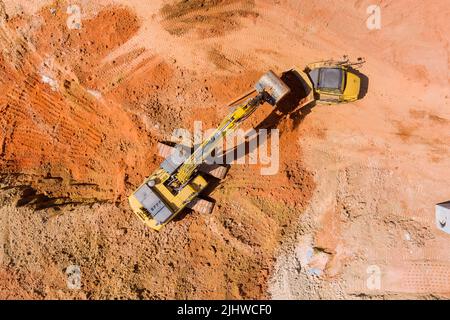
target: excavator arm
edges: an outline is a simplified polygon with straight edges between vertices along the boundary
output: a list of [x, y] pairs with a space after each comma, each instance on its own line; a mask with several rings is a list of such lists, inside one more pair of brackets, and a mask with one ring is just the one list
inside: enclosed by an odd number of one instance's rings
[[255, 111], [260, 104], [270, 100], [265, 91], [263, 91], [255, 97], [248, 100], [243, 104], [235, 108], [221, 123], [215, 131], [196, 148], [192, 154], [180, 167], [176, 175], [176, 181], [181, 185], [182, 185], [189, 181], [197, 167], [204, 162], [204, 161], [218, 145], [220, 145], [225, 137], [235, 131], [239, 125]]

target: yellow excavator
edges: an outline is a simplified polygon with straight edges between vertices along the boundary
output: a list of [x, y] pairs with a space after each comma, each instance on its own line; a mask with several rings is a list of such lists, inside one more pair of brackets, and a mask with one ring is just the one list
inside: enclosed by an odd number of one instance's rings
[[211, 175], [221, 178], [227, 169], [223, 166], [206, 166], [204, 161], [223, 140], [223, 138], [231, 133], [261, 105], [266, 102], [275, 105], [291, 90], [274, 72], [269, 71], [260, 78], [252, 92], [246, 95], [247, 99], [237, 105], [234, 109], [221, 123], [216, 130], [195, 149], [190, 156], [185, 158], [177, 152], [169, 152], [170, 154], [156, 171], [145, 180], [129, 198], [129, 204], [138, 217], [148, 226], [158, 231], [186, 207], [202, 212], [212, 211], [212, 203], [197, 197], [208, 186], [208, 178], [204, 175]]
[[[227, 167], [219, 165], [208, 165], [205, 161], [218, 146], [223, 143], [223, 138], [235, 131], [241, 123], [251, 115], [258, 107], [266, 102], [274, 106], [292, 91], [274, 72], [269, 71], [260, 78], [253, 90], [230, 104], [234, 109], [220, 124], [217, 129], [188, 155], [184, 155], [180, 150], [163, 144], [159, 144], [160, 153], [165, 159], [159, 168], [142, 183], [129, 198], [129, 203], [133, 211], [146, 225], [158, 231], [184, 209], [188, 208], [201, 213], [210, 213], [213, 208], [213, 203], [198, 196], [208, 185], [208, 175], [222, 180], [226, 175]], [[348, 76], [341, 64], [336, 64], [335, 69], [330, 70], [330, 63], [316, 64], [317, 68], [307, 68], [304, 72], [295, 68], [288, 71], [300, 79], [306, 88], [301, 89], [309, 93], [303, 101], [303, 105], [319, 99], [318, 93], [324, 95], [327, 88], [321, 84], [334, 85], [338, 101], [343, 102], [342, 96], [347, 93], [346, 86], [351, 85], [352, 93], [359, 88], [359, 83], [354, 82], [354, 77]], [[319, 80], [311, 79], [317, 75]], [[330, 97], [328, 93], [326, 101]], [[351, 78], [352, 83], [348, 83]]]

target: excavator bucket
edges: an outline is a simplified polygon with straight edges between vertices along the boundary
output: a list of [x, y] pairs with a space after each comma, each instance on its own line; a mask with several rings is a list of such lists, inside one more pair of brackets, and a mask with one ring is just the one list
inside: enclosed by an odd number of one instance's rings
[[258, 93], [266, 92], [271, 97], [271, 101], [268, 102], [275, 106], [280, 100], [290, 92], [289, 88], [273, 71], [269, 71], [262, 76], [256, 84], [255, 88]]

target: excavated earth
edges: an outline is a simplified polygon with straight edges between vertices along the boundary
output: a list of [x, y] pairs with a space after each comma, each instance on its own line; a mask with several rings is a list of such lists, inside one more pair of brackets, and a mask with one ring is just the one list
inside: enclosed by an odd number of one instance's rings
[[[450, 171], [449, 32], [450, 8], [445, 0], [434, 1], [433, 6], [421, 1], [380, 1], [381, 29], [369, 30], [367, 25], [369, 1], [227, 0], [179, 0], [29, 1], [2, 0], [0, 10], [0, 298], [63, 299], [203, 299], [315, 299], [446, 298], [450, 296], [450, 237], [435, 226], [434, 204], [450, 200], [448, 177]], [[248, 91], [262, 74], [270, 69], [280, 73], [296, 66], [302, 70], [308, 62], [345, 56], [366, 58], [361, 72], [367, 76], [365, 97], [354, 103], [333, 106], [321, 105], [300, 107], [298, 102], [275, 110], [266, 104], [249, 119], [246, 128], [279, 129], [279, 169], [272, 175], [261, 175], [267, 164], [233, 164], [226, 178], [208, 195], [217, 202], [210, 216], [188, 211], [157, 233], [145, 227], [128, 208], [127, 197], [161, 162], [156, 143], [171, 139], [174, 128], [192, 129], [195, 121], [202, 121], [203, 128], [214, 128], [229, 111], [228, 102]], [[68, 285], [68, 271], [74, 265], [81, 271], [79, 290]]]

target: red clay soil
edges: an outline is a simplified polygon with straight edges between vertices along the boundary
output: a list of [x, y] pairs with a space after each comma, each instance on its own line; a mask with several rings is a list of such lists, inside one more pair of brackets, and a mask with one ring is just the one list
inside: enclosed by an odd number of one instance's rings
[[[431, 271], [443, 276], [450, 257], [442, 248], [449, 238], [434, 228], [433, 207], [450, 193], [444, 178], [449, 169], [448, 56], [448, 25], [442, 0], [432, 9], [418, 2], [412, 13], [396, 20], [408, 1], [382, 2], [383, 22], [387, 30], [370, 31], [365, 27], [367, 1], [323, 4], [318, 2], [227, 0], [159, 1], [144, 4], [140, 1], [105, 1], [81, 5], [81, 29], [68, 29], [68, 1], [36, 1], [32, 2], [0, 1], [0, 125], [0, 298], [160, 299], [169, 298], [348, 298], [445, 297], [450, 291], [449, 282], [416, 276]], [[224, 181], [209, 195], [217, 201], [211, 216], [187, 212], [157, 233], [145, 227], [130, 211], [126, 198], [160, 163], [156, 142], [169, 139], [175, 128], [192, 129], [194, 121], [203, 121], [204, 129], [213, 128], [230, 111], [226, 104], [249, 89], [264, 72], [270, 69], [279, 72], [325, 58], [343, 55], [365, 56], [368, 61], [362, 71], [370, 77], [369, 92], [363, 100], [351, 104], [276, 111], [266, 104], [251, 117], [245, 127], [278, 128], [280, 135], [280, 165], [276, 175], [260, 175], [261, 165], [233, 165]], [[382, 287], [374, 291], [366, 288], [367, 266], [377, 265], [384, 274]], [[68, 289], [66, 269], [73, 264], [81, 268], [81, 290]]]

